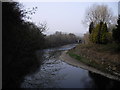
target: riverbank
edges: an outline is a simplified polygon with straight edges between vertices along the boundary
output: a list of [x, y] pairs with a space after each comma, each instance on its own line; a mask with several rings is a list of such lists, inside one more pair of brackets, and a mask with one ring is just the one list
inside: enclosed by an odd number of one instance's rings
[[[119, 80], [120, 81], [119, 71], [117, 65], [115, 68], [115, 61], [114, 59], [114, 63], [112, 62], [113, 64], [111, 64], [111, 60], [110, 59], [108, 63], [107, 59], [105, 59], [105, 54], [106, 56], [105, 51], [102, 55], [102, 51], [98, 52], [94, 51], [94, 55], [93, 52], [93, 50], [90, 50], [90, 46], [80, 45], [79, 45], [77, 46], [75, 47], [77, 48], [74, 48], [68, 51], [63, 52], [61, 56], [60, 57], [62, 60], [72, 65], [88, 70], [98, 74], [100, 74], [104, 76], [115, 80]], [[91, 60], [90, 55], [92, 55], [91, 57], [93, 58]], [[102, 56], [98, 55], [101, 53]], [[111, 57], [114, 57], [112, 56], [110, 57], [108, 57], [112, 59]], [[116, 55], [114, 52], [113, 56], [114, 55]], [[99, 56], [100, 58], [99, 59], [97, 57]], [[90, 54], [89, 56], [88, 54], [89, 52]], [[101, 62], [101, 58], [103, 59], [102, 60]], [[96, 47], [95, 45], [94, 49]], [[108, 54], [108, 52], [106, 52], [107, 54]], [[117, 58], [118, 60], [118, 57], [116, 56]], [[98, 59], [99, 60], [95, 60], [97, 59]], [[110, 53], [109, 51], [109, 55]]]

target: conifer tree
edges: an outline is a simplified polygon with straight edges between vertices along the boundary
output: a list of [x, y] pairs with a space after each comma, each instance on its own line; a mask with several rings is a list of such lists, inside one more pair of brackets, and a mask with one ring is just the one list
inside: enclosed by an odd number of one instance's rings
[[108, 35], [107, 24], [102, 22], [100, 22], [100, 23], [95, 26], [97, 27], [95, 27], [90, 35], [90, 39], [93, 43], [100, 44], [106, 44], [108, 41]]
[[116, 43], [120, 43], [120, 15], [119, 15], [116, 27], [113, 31], [113, 35], [112, 35]]
[[92, 21], [89, 26], [89, 32], [91, 35], [93, 28], [94, 30], [94, 23]]

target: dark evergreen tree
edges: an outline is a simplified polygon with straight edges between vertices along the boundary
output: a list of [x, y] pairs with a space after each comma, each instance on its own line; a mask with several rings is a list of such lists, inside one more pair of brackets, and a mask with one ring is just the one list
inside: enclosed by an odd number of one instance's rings
[[117, 28], [113, 29], [113, 35], [112, 35], [116, 43], [120, 43], [120, 14], [117, 21], [117, 23], [116, 27]]
[[91, 35], [93, 28], [94, 30], [94, 23], [92, 21], [89, 26], [89, 32]]
[[101, 31], [100, 43], [102, 44], [106, 44], [108, 41], [108, 35], [107, 24], [105, 23], [106, 24], [102, 24]]

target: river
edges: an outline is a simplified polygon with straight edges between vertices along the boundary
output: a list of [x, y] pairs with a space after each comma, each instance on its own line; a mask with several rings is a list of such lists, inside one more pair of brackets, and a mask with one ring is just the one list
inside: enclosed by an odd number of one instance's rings
[[[43, 63], [35, 72], [24, 77], [24, 80], [21, 85], [21, 88], [99, 88], [103, 87], [109, 89], [107, 88], [119, 87], [120, 89], [120, 83], [118, 81], [112, 80], [97, 74], [91, 72], [87, 70], [70, 65], [65, 62], [61, 61], [59, 57], [63, 51], [68, 50], [75, 47], [78, 44], [69, 44], [71, 45], [67, 45], [56, 48], [47, 49], [43, 50], [44, 53], [43, 58]], [[38, 55], [42, 52], [40, 51], [38, 51], [37, 53]]]

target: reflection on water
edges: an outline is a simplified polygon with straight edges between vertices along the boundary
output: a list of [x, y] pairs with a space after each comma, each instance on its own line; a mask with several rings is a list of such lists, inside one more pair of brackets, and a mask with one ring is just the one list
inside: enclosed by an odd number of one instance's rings
[[[37, 72], [34, 73], [25, 77], [24, 81], [21, 86], [23, 88], [89, 88], [96, 87], [94, 88], [105, 87], [112, 87], [109, 85], [113, 85], [114, 82], [109, 81], [109, 79], [106, 79], [106, 78], [88, 71], [83, 69], [72, 66], [66, 63], [59, 59], [59, 57], [61, 54], [63, 50], [67, 50], [72, 48], [76, 46], [74, 45], [65, 45], [67, 46], [58, 47], [60, 48], [46, 49], [44, 51], [44, 57], [43, 64], [42, 66], [38, 68]], [[119, 84], [118, 82], [117, 84]]]

